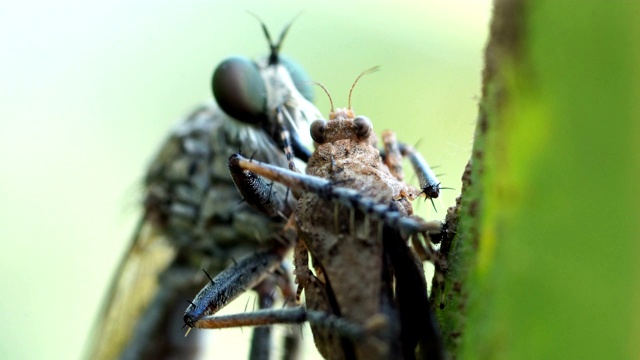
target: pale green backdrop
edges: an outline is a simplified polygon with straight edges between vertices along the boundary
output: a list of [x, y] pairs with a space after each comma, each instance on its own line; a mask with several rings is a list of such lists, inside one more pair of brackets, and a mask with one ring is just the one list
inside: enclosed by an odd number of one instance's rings
[[[430, 204], [419, 205], [424, 214], [441, 217], [460, 190], [460, 175], [470, 152], [479, 88], [483, 50], [490, 10], [489, 1], [281, 1], [261, 2], [239, 1], [129, 1], [89, 2], [67, 1], [0, 4], [0, 237], [2, 248], [0, 255], [0, 359], [78, 359], [111, 275], [128, 242], [139, 212], [140, 182], [145, 166], [172, 125], [195, 104], [209, 97], [209, 76], [214, 66], [228, 55], [239, 54], [255, 57], [266, 53], [266, 44], [256, 20], [244, 11], [249, 10], [261, 16], [275, 34], [300, 11], [304, 12], [291, 29], [283, 52], [301, 62], [313, 78], [329, 88], [337, 105], [345, 105], [349, 87], [359, 72], [379, 64], [382, 70], [361, 80], [353, 96], [355, 112], [369, 116], [378, 132], [390, 127], [405, 143], [420, 141], [419, 149], [432, 165], [438, 165], [443, 185], [457, 189], [444, 192], [438, 214], [428, 211]], [[329, 109], [327, 99], [317, 91], [318, 106], [325, 114]], [[246, 329], [239, 342], [245, 345], [250, 333]]]

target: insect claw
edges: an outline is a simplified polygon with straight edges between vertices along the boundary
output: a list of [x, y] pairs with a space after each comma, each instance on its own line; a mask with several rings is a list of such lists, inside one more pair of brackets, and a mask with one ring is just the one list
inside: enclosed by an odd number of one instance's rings
[[434, 204], [433, 198], [429, 198], [431, 202], [435, 212], [437, 212], [437, 208], [435, 206], [435, 202]]

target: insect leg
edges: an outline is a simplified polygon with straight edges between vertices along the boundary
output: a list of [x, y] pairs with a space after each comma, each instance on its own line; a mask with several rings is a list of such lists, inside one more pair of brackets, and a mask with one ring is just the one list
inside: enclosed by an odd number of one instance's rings
[[[284, 297], [288, 300], [292, 298], [294, 292], [288, 270], [282, 264], [272, 273], [258, 284], [254, 289], [258, 294], [258, 298], [259, 308], [262, 310], [271, 308], [280, 294], [276, 293], [276, 289], [280, 288]], [[272, 341], [271, 340], [271, 328], [268, 326], [258, 326], [253, 329], [253, 333], [250, 352], [249, 359], [254, 360], [266, 360], [270, 358]], [[300, 334], [296, 331], [292, 331], [284, 336], [284, 344], [283, 348], [285, 358], [297, 359], [300, 346]], [[285, 307], [290, 302], [285, 300]]]
[[[266, 360], [270, 358], [271, 346], [271, 328], [266, 326], [253, 328], [253, 333], [250, 350], [249, 359], [254, 360]], [[275, 282], [269, 277], [258, 284], [255, 289], [258, 294], [259, 309], [268, 309], [273, 305], [274, 299], [274, 294], [276, 286]]]
[[270, 309], [244, 313], [220, 316], [209, 315], [201, 318], [193, 324], [195, 328], [204, 329], [214, 329], [229, 328], [245, 326], [261, 326], [279, 324], [301, 324], [307, 322], [315, 326], [319, 326], [334, 331], [340, 335], [356, 341], [364, 339], [367, 334], [367, 329], [337, 316], [320, 311], [311, 311], [301, 307], [278, 309]]
[[393, 176], [397, 178], [399, 181], [403, 181], [404, 177], [402, 166], [402, 155], [394, 132], [386, 130], [382, 133], [382, 137], [384, 148], [384, 153], [383, 160], [389, 169]]
[[285, 106], [280, 109], [282, 109], [282, 113], [284, 117], [292, 128], [294, 128], [293, 131], [289, 131], [291, 146], [293, 152], [295, 156], [306, 163], [309, 159], [311, 157], [312, 153], [304, 144], [297, 129], [296, 121], [293, 119], [287, 106]]
[[190, 327], [194, 327], [195, 323], [204, 316], [214, 314], [219, 310], [241, 294], [257, 285], [261, 281], [281, 263], [287, 248], [284, 247], [280, 249], [274, 249], [257, 252], [238, 261], [235, 265], [231, 266], [220, 273], [214, 278], [197, 294], [195, 298], [185, 310], [184, 319], [185, 324]]
[[[291, 144], [292, 137], [284, 122], [284, 113], [288, 114], [286, 107], [278, 107], [276, 110], [277, 130], [279, 131], [280, 141], [288, 163], [289, 170], [294, 171], [298, 171], [295, 165], [294, 158], [295, 157], [293, 148]], [[304, 148], [304, 146], [297, 142], [296, 147], [300, 148]], [[300, 138], [296, 138], [298, 142]]]
[[432, 169], [424, 159], [421, 154], [412, 147], [408, 145], [400, 143], [399, 145], [399, 149], [402, 155], [408, 157], [418, 177], [422, 191], [426, 196], [427, 198], [432, 199], [439, 197], [440, 183]]
[[349, 208], [355, 208], [380, 220], [391, 227], [400, 229], [409, 234], [435, 232], [439, 232], [441, 227], [440, 223], [426, 222], [420, 218], [404, 215], [391, 205], [377, 203], [373, 200], [363, 197], [359, 191], [349, 188], [337, 187], [328, 180], [291, 171], [256, 161], [251, 161], [238, 154], [230, 156], [229, 163], [230, 169], [238, 169], [235, 171], [242, 171], [247, 170], [268, 179], [281, 183], [299, 193], [303, 191], [312, 192], [329, 201], [336, 201]]
[[[282, 291], [282, 295], [284, 299], [284, 303], [283, 307], [297, 307], [298, 305], [295, 300], [295, 285], [291, 276], [293, 269], [289, 266], [284, 265], [292, 265], [286, 261], [280, 265], [282, 266], [274, 273], [279, 276], [275, 278], [278, 282], [277, 285]], [[302, 345], [302, 341], [301, 332], [296, 328], [294, 328], [285, 330], [282, 346], [284, 360], [293, 360], [301, 357], [300, 353]]]
[[283, 194], [275, 192], [273, 188], [273, 183], [266, 182], [264, 178], [257, 176], [254, 172], [245, 171], [241, 168], [230, 163], [229, 168], [232, 179], [243, 199], [250, 205], [268, 216], [273, 217], [281, 216], [285, 217], [289, 215], [295, 206], [295, 202], [298, 194], [290, 195], [288, 190]]

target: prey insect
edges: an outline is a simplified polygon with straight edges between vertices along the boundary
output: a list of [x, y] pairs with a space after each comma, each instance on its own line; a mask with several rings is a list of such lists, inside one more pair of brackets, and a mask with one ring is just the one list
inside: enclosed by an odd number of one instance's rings
[[[391, 135], [386, 138], [387, 155], [383, 161], [376, 147], [376, 137], [369, 119], [354, 114], [350, 107], [331, 111], [328, 121], [317, 120], [311, 124], [311, 135], [318, 146], [306, 166], [306, 174], [250, 159], [237, 153], [229, 158], [229, 167], [237, 187], [245, 200], [257, 208], [273, 203], [273, 197], [289, 195], [268, 192], [266, 179], [284, 184], [298, 200], [287, 229], [294, 230], [297, 240], [294, 252], [295, 278], [298, 285], [298, 300], [304, 291], [305, 305], [299, 308], [261, 311], [229, 316], [215, 316], [215, 312], [246, 285], [225, 283], [223, 275], [211, 280], [186, 310], [184, 319], [187, 326], [198, 328], [217, 328], [235, 326], [310, 322], [317, 350], [326, 358], [335, 359], [412, 359], [418, 355], [427, 358], [443, 358], [437, 324], [432, 313], [421, 261], [408, 243], [427, 243], [422, 252], [431, 260], [436, 257], [428, 239], [441, 231], [441, 223], [437, 221], [428, 222], [413, 215], [411, 201], [421, 195], [430, 196], [423, 183], [421, 191], [401, 181], [401, 163], [388, 150], [409, 149], [405, 145], [397, 144]], [[250, 280], [262, 260], [248, 258], [246, 265], [230, 267], [227, 271], [238, 279]], [[427, 164], [416, 155], [412, 162], [417, 172], [425, 171]], [[258, 175], [262, 181], [251, 181]]]
[[[291, 24], [287, 25], [274, 43], [265, 25], [261, 25], [270, 47], [269, 55], [256, 61], [241, 57], [232, 57], [222, 62], [214, 71], [211, 84], [215, 100], [201, 105], [175, 127], [148, 168], [145, 178], [144, 213], [127, 254], [120, 265], [92, 337], [88, 359], [198, 357], [198, 341], [192, 337], [186, 340], [179, 332], [185, 299], [192, 297], [207, 280], [199, 269], [205, 269], [214, 276], [231, 264], [232, 259], [269, 249], [281, 249], [282, 253], [290, 246], [282, 229], [288, 213], [263, 213], [242, 203], [227, 169], [227, 157], [240, 149], [257, 159], [281, 166], [288, 166], [295, 156], [290, 152], [287, 158], [281, 149], [282, 138], [290, 139], [296, 157], [306, 162], [310, 154], [306, 147], [312, 142], [308, 134], [309, 123], [318, 117], [319, 111], [311, 104], [312, 89], [304, 71], [293, 62], [280, 56], [280, 49]], [[260, 306], [269, 307], [273, 301], [275, 284], [280, 280], [274, 275], [260, 278], [256, 283]], [[254, 331], [253, 350], [258, 354], [268, 353], [270, 341], [269, 328]], [[268, 270], [281, 268], [282, 256], [270, 256]], [[274, 194], [287, 192], [283, 186], [276, 184], [270, 189]]]

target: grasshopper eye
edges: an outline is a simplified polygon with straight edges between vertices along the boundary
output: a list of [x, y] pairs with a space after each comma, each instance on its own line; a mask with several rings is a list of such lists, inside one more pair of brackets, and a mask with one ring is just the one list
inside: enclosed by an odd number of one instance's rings
[[267, 98], [266, 87], [259, 70], [256, 64], [248, 58], [240, 57], [231, 57], [221, 63], [214, 72], [211, 85], [214, 96], [221, 109], [230, 116], [244, 122], [252, 124], [258, 124], [266, 119], [266, 104]]
[[315, 120], [311, 125], [310, 129], [311, 133], [311, 136], [314, 141], [319, 144], [323, 144], [325, 141], [325, 136], [326, 122], [327, 121], [323, 120], [318, 119], [320, 120]]
[[371, 122], [367, 117], [363, 116], [357, 116], [353, 121], [356, 128], [356, 136], [360, 139], [362, 140], [367, 138], [371, 132], [372, 128], [372, 124]]
[[314, 90], [313, 83], [308, 75], [303, 68], [299, 64], [292, 60], [285, 57], [279, 56], [279, 63], [286, 68], [291, 77], [293, 82], [297, 89], [308, 101], [313, 102], [314, 96]]

